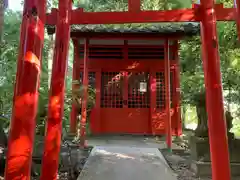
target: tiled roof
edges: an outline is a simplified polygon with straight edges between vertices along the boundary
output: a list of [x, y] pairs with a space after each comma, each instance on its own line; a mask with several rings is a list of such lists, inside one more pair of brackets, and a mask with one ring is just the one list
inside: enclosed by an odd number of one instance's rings
[[[127, 24], [107, 25], [72, 25], [71, 30], [71, 32], [73, 32], [88, 33], [86, 32], [95, 33], [157, 33], [166, 34], [179, 33], [183, 34], [187, 36], [191, 36], [199, 34], [200, 30], [200, 28], [199, 23], [171, 23], [160, 23], [158, 24]], [[48, 30], [52, 30], [54, 28], [52, 27], [48, 27]]]

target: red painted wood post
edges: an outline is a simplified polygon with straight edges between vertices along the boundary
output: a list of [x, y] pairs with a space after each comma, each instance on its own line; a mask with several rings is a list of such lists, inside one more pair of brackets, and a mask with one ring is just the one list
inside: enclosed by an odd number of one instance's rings
[[31, 170], [32, 156], [36, 119], [38, 103], [38, 92], [41, 68], [41, 61], [44, 36], [44, 32], [46, 1], [25, 0], [24, 3], [23, 17], [22, 21], [21, 30], [20, 45], [18, 57], [18, 63], [16, 81], [14, 93], [13, 106], [11, 124], [9, 135], [8, 146], [7, 159], [5, 171], [5, 179], [8, 180], [19, 179], [30, 180], [31, 176]]
[[88, 64], [89, 46], [89, 40], [87, 39], [85, 39], [84, 50], [84, 62], [83, 79], [83, 90], [82, 107], [81, 119], [80, 128], [80, 145], [81, 147], [85, 147], [87, 146], [86, 141], [86, 131], [87, 115], [88, 91]]
[[169, 40], [167, 39], [165, 40], [164, 49], [164, 66], [165, 88], [165, 103], [166, 121], [166, 127], [165, 125], [166, 131], [166, 141], [167, 147], [168, 147], [170, 151], [172, 147], [172, 133], [171, 120], [170, 107], [171, 109], [170, 100], [170, 68], [169, 51]]
[[234, 5], [236, 9], [236, 22], [237, 28], [238, 38], [240, 41], [240, 0], [234, 0]]
[[60, 0], [59, 3], [59, 8], [58, 21], [56, 29], [56, 37], [54, 53], [53, 63], [50, 92], [49, 95], [48, 120], [47, 121], [47, 131], [45, 139], [45, 143], [43, 159], [42, 165], [41, 180], [56, 180], [57, 178], [59, 162], [59, 155], [61, 142], [62, 128], [62, 122], [64, 106], [65, 79], [67, 67], [68, 54], [70, 35], [70, 25], [69, 27], [70, 19], [70, 13], [72, 5], [72, 0]]
[[177, 40], [176, 39], [174, 46], [174, 53], [175, 61], [176, 61], [174, 73], [175, 91], [175, 111], [177, 118], [177, 133], [176, 131], [177, 136], [180, 136], [182, 134], [182, 130], [181, 113], [181, 98], [180, 81], [180, 62], [178, 53], [179, 49], [179, 44]]
[[212, 167], [212, 180], [230, 180], [230, 166], [229, 159], [228, 144], [226, 126], [225, 118], [224, 114], [223, 97], [221, 77], [220, 66], [220, 60], [218, 48], [218, 43], [216, 21], [216, 16], [214, 8], [214, 0], [201, 0], [202, 16], [203, 50], [203, 65], [205, 78], [206, 96], [208, 119], [209, 136], [211, 157]]
[[[79, 69], [78, 65], [79, 65], [78, 61], [79, 51], [78, 50], [79, 46], [78, 41], [77, 39], [73, 39], [74, 49], [74, 56], [73, 65], [72, 80], [73, 84], [72, 85], [72, 91], [73, 91], [78, 87], [75, 83], [74, 85], [74, 81], [76, 81], [80, 79], [80, 74], [78, 70]], [[76, 107], [74, 103], [72, 103], [71, 115], [70, 120], [70, 131], [71, 133], [76, 135], [77, 129], [77, 117], [78, 113]]]
[[139, 0], [128, 0], [128, 8], [129, 12], [139, 12], [141, 9], [141, 1]]

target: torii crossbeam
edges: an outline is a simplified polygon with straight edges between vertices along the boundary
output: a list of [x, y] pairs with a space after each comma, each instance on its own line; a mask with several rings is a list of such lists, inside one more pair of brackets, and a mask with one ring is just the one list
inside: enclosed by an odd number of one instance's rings
[[[240, 5], [235, 8], [224, 8], [222, 4], [214, 4], [214, 0], [201, 0], [200, 4], [194, 6], [190, 9], [185, 9], [161, 11], [142, 11], [140, 8], [140, 0], [129, 0], [129, 10], [126, 12], [84, 12], [83, 9], [72, 10], [72, 0], [63, 0], [59, 1], [59, 9], [53, 9], [50, 14], [46, 14], [46, 0], [25, 0], [21, 30], [20, 46], [18, 58], [18, 65], [13, 105], [13, 109], [9, 139], [7, 161], [5, 175], [5, 180], [11, 180], [15, 179], [30, 180], [30, 174], [36, 115], [37, 111], [39, 79], [41, 70], [41, 52], [43, 43], [44, 29], [44, 24], [55, 25], [57, 30], [53, 66], [51, 89], [49, 97], [49, 104], [47, 128], [41, 178], [43, 180], [53, 180], [57, 179], [58, 167], [58, 159], [60, 148], [61, 139], [64, 93], [64, 81], [66, 74], [70, 29], [70, 25], [77, 24], [113, 24], [136, 23], [173, 22], [201, 22], [201, 33], [202, 39], [203, 61], [205, 80], [207, 104], [208, 121], [212, 166], [212, 180], [230, 180], [230, 172], [228, 146], [223, 104], [223, 98], [218, 47], [218, 43], [216, 25], [216, 21], [236, 21], [240, 24], [239, 12]], [[169, 149], [171, 146], [171, 131], [168, 130], [167, 136]], [[169, 118], [166, 126], [171, 129], [170, 116], [170, 109], [166, 108]], [[83, 75], [85, 78], [84, 85], [87, 86], [87, 70]], [[83, 103], [82, 111], [86, 111], [86, 103]], [[85, 136], [85, 128], [83, 125], [82, 130], [82, 135]], [[87, 55], [85, 52], [85, 63], [87, 59]], [[86, 140], [83, 136], [82, 141]], [[84, 118], [82, 122], [87, 121]], [[238, 0], [236, 4], [240, 4]], [[84, 97], [88, 97], [85, 93]]]

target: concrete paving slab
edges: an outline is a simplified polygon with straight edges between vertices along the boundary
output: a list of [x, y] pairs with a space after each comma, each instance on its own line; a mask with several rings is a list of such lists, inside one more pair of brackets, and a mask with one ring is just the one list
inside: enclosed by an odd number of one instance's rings
[[[96, 146], [105, 146], [103, 147], [110, 146], [115, 146], [134, 147], [141, 147], [156, 148], [163, 149], [167, 148], [164, 138], [158, 139], [154, 137], [135, 136], [130, 136], [126, 135], [124, 136], [100, 136], [88, 137], [88, 145], [91, 146], [95, 147]], [[181, 148], [175, 145], [177, 144], [173, 144], [173, 149], [178, 149]]]
[[96, 146], [92, 151], [78, 179], [79, 180], [177, 180], [176, 176], [170, 168], [166, 162], [164, 158], [157, 148], [150, 148], [130, 147], [104, 146]]

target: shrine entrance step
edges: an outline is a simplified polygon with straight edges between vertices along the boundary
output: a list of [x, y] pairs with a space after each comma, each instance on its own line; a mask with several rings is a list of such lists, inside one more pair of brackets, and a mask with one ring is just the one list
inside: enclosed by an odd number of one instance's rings
[[178, 180], [170, 168], [162, 155], [157, 148], [151, 148], [125, 147], [115, 147], [106, 146], [104, 147], [100, 146], [96, 146], [92, 151], [78, 179], [79, 180]]

